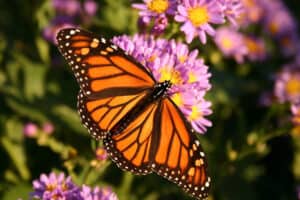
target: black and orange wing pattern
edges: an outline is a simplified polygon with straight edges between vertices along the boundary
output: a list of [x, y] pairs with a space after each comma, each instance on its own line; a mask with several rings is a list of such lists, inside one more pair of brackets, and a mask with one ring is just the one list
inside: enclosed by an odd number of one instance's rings
[[84, 95], [90, 98], [100, 98], [119, 95], [137, 94], [146, 89], [152, 88], [155, 84], [155, 80], [152, 76], [142, 65], [138, 63], [132, 58], [126, 55], [124, 51], [104, 38], [93, 34], [93, 33], [79, 29], [69, 28], [71, 29], [62, 29], [57, 35], [58, 47], [61, 53], [65, 58], [71, 67]]
[[[190, 125], [172, 100], [166, 97], [153, 101], [145, 100], [150, 97], [156, 83], [151, 74], [142, 66], [116, 46], [102, 38], [81, 29], [64, 29], [59, 32], [57, 37], [59, 49], [71, 66], [81, 89], [78, 95], [78, 109], [83, 124], [96, 139], [103, 139], [104, 146], [112, 159], [121, 169], [138, 174], [147, 174], [155, 172], [180, 186], [184, 190], [197, 199], [207, 199], [210, 184], [210, 178], [207, 173], [207, 162], [199, 142], [196, 138]], [[126, 120], [127, 116], [131, 119]]]
[[91, 135], [96, 139], [103, 139], [116, 124], [131, 110], [147, 95], [147, 91], [142, 92], [138, 94], [127, 95], [119, 96], [114, 96], [97, 99], [91, 99], [84, 95], [81, 89], [78, 95], [78, 101], [77, 105], [80, 116], [82, 123], [88, 130]]
[[159, 135], [155, 145], [156, 150], [153, 158], [151, 167], [153, 171], [178, 185], [194, 197], [198, 199], [203, 199], [207, 198], [211, 180], [207, 173], [207, 163], [205, 155], [198, 140], [197, 140], [194, 132], [190, 125], [186, 120], [181, 112], [173, 102], [168, 98], [163, 98], [161, 105], [161, 112], [159, 122]]
[[136, 105], [155, 84], [153, 77], [148, 71], [133, 59], [125, 54], [125, 52], [102, 37], [99, 37], [87, 31], [79, 29], [70, 28], [61, 30], [57, 35], [58, 47], [61, 53], [69, 63], [76, 78], [81, 90], [78, 96], [78, 108], [82, 123], [87, 127], [91, 135], [97, 139], [103, 139], [110, 129]]
[[128, 125], [122, 132], [118, 133], [113, 133], [104, 138], [103, 142], [105, 147], [113, 161], [122, 169], [131, 172], [135, 174], [147, 174], [152, 173], [151, 167], [150, 165], [152, 161], [153, 147], [152, 149], [153, 143], [156, 141], [154, 132], [155, 133], [157, 129], [156, 124], [154, 123], [158, 116], [159, 112], [159, 103], [153, 103], [148, 106], [133, 120]]

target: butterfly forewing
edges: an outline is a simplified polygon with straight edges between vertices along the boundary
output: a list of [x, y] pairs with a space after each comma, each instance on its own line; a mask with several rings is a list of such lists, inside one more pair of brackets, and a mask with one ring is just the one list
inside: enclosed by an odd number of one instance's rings
[[99, 37], [89, 32], [79, 29], [62, 29], [57, 35], [58, 46], [60, 51], [71, 67], [79, 84], [81, 89], [85, 96], [93, 98], [99, 98], [117, 95], [121, 95], [136, 94], [141, 92], [146, 89], [151, 88], [156, 84], [151, 74], [143, 67], [133, 59], [125, 54], [124, 51], [102, 37]]

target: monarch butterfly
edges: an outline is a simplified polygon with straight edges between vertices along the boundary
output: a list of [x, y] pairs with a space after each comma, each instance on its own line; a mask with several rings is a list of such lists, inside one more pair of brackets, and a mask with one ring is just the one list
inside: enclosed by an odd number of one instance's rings
[[140, 175], [148, 174], [154, 172], [175, 183], [192, 196], [198, 199], [207, 199], [211, 180], [207, 173], [207, 163], [205, 155], [197, 139], [191, 126], [184, 117], [182, 113], [172, 100], [168, 97], [167, 92], [171, 85], [170, 80], [158, 83], [147, 69], [118, 47], [105, 39], [87, 31], [73, 28], [61, 29], [57, 36], [58, 48], [71, 67], [80, 86], [78, 97], [78, 108], [82, 123], [94, 138], [103, 140], [104, 147], [117, 166], [122, 169]]

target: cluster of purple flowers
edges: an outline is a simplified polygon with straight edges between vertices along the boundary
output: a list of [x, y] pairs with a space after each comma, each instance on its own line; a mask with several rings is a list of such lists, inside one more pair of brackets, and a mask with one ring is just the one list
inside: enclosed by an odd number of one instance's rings
[[243, 63], [245, 59], [245, 57], [249, 59], [251, 61], [259, 61], [263, 60], [266, 56], [266, 50], [265, 45], [262, 39], [252, 36], [248, 36], [242, 33], [237, 31], [235, 28], [231, 27], [224, 26], [217, 29], [215, 38], [214, 39], [216, 44], [223, 54], [227, 57], [232, 57], [239, 63]]
[[202, 133], [206, 132], [206, 128], [212, 125], [210, 121], [205, 118], [206, 116], [211, 114], [212, 112], [210, 108], [211, 104], [210, 102], [205, 100], [204, 97], [206, 93], [211, 87], [209, 81], [210, 73], [208, 73], [208, 68], [202, 59], [197, 58], [198, 54], [198, 50], [189, 51], [188, 46], [182, 43], [176, 42], [173, 40], [169, 41], [164, 39], [155, 39], [151, 36], [147, 37], [147, 36], [136, 35], [131, 38], [125, 36], [115, 37], [113, 40], [114, 43], [123, 49], [151, 71], [155, 79], [159, 82], [170, 80], [172, 84], [168, 94], [184, 114], [191, 123], [193, 127], [197, 132]]
[[234, 25], [237, 25], [237, 21], [242, 11], [241, 0], [143, 0], [144, 3], [133, 4], [133, 7], [139, 10], [140, 21], [143, 28], [153, 24], [151, 32], [155, 34], [161, 34], [168, 26], [170, 20], [182, 24], [180, 30], [185, 33], [187, 43], [191, 43], [194, 38], [198, 36], [201, 42], [205, 44], [207, 40], [206, 35], [207, 34], [214, 37], [215, 31], [211, 24], [222, 24], [226, 22], [226, 19]]
[[93, 0], [84, 0], [83, 2], [78, 0], [52, 0], [51, 2], [56, 14], [48, 26], [44, 28], [43, 33], [45, 39], [51, 42], [55, 43], [56, 32], [57, 33], [59, 29], [63, 28], [72, 27], [76, 27], [80, 22], [80, 24], [84, 24], [89, 23], [94, 15], [96, 14], [98, 7], [97, 3]]
[[34, 123], [30, 122], [26, 124], [25, 124], [23, 128], [23, 132], [24, 136], [29, 137], [36, 137], [36, 136], [38, 133], [40, 131], [47, 134], [52, 134], [54, 131], [54, 125], [52, 123], [48, 122], [43, 124], [41, 128], [41, 129]]
[[100, 187], [91, 188], [85, 185], [81, 187], [76, 186], [72, 181], [70, 177], [65, 177], [65, 173], [56, 174], [52, 172], [48, 175], [44, 174], [41, 174], [39, 179], [33, 181], [33, 187], [34, 191], [30, 195], [30, 199], [54, 200], [118, 200], [116, 194], [112, 192], [110, 188], [98, 188]]
[[[268, 34], [277, 41], [282, 48], [283, 54], [288, 56], [293, 55], [297, 52], [297, 47], [299, 43], [296, 22], [282, 1], [278, 0], [242, 0], [243, 12], [239, 15], [241, 16], [238, 21], [238, 26], [243, 27], [247, 27], [251, 25], [260, 25], [264, 30]], [[236, 61], [240, 63], [244, 61], [244, 57], [248, 57], [249, 61], [260, 61], [266, 59], [266, 48], [264, 42], [261, 38], [250, 36], [240, 32], [236, 28], [230, 27], [222, 27], [217, 30], [215, 40], [216, 44], [226, 57], [233, 57]]]
[[292, 63], [284, 66], [283, 68], [276, 76], [274, 91], [274, 94], [278, 102], [283, 103], [287, 102], [291, 104], [292, 122], [294, 125], [293, 133], [297, 134], [295, 135], [300, 135], [300, 63], [296, 62]]

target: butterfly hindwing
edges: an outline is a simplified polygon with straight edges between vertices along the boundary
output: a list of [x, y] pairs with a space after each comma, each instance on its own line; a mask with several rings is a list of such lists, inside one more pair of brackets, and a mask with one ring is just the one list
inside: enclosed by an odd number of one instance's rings
[[155, 135], [152, 134], [155, 132], [156, 126], [154, 122], [157, 117], [158, 113], [158, 104], [151, 104], [139, 115], [135, 117], [122, 132], [118, 133], [113, 133], [103, 140], [105, 148], [112, 159], [120, 168], [124, 170], [129, 171], [135, 174], [146, 174], [151, 173], [150, 165], [151, 163], [152, 145]]
[[136, 94], [148, 88], [152, 88], [155, 83], [154, 79], [152, 76], [142, 65], [138, 63], [131, 57], [126, 55], [124, 51], [104, 38], [83, 30], [70, 28], [61, 30], [57, 35], [58, 47], [61, 53], [68, 62], [72, 69], [83, 93], [88, 97], [99, 98], [117, 95], [121, 95]]
[[159, 137], [157, 143], [156, 151], [153, 158], [152, 170], [158, 174], [177, 184], [187, 192], [198, 199], [204, 199], [208, 196], [208, 192], [210, 185], [210, 178], [207, 173], [207, 162], [203, 151], [190, 126], [186, 121], [181, 112], [173, 102], [166, 97], [162, 102], [161, 108]]

